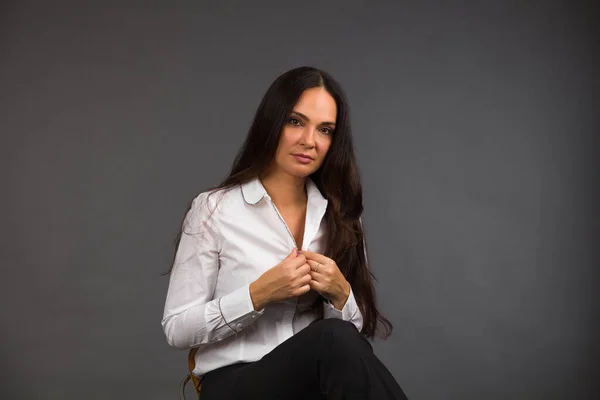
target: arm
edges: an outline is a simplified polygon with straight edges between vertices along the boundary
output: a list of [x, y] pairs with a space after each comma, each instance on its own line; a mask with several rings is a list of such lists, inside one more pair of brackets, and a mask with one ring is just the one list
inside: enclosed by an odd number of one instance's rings
[[345, 303], [341, 309], [336, 308], [330, 301], [326, 300], [323, 302], [324, 314], [324, 318], [337, 318], [346, 321], [352, 322], [357, 328], [359, 332], [362, 330], [363, 324], [363, 317], [354, 296], [351, 288], [350, 293]]
[[[363, 326], [363, 317], [350, 286], [350, 293], [345, 303], [342, 304], [342, 307], [335, 307], [331, 302], [326, 300], [323, 304], [324, 310], [324, 318], [336, 318], [352, 322], [360, 332]], [[362, 216], [359, 220], [363, 234], [363, 244], [365, 263], [368, 269], [368, 263], [366, 247], [366, 242], [364, 236], [364, 229], [362, 220]]]
[[251, 298], [248, 283], [219, 298], [213, 299], [219, 268], [219, 240], [213, 229], [205, 228], [210, 224], [214, 225], [214, 218], [205, 223], [209, 213], [207, 209], [206, 194], [201, 194], [193, 201], [192, 206], [185, 219], [182, 234], [171, 273], [163, 317], [161, 324], [168, 342], [172, 347], [187, 348], [217, 342], [245, 328], [256, 320], [264, 310], [255, 311]]

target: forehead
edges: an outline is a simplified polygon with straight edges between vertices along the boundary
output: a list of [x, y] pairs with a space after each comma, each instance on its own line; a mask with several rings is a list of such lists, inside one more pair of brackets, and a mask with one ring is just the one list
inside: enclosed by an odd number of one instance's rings
[[306, 90], [300, 97], [293, 110], [303, 114], [308, 117], [311, 121], [318, 122], [316, 123], [325, 121], [330, 122], [336, 122], [337, 106], [334, 98], [323, 88], [319, 87]]

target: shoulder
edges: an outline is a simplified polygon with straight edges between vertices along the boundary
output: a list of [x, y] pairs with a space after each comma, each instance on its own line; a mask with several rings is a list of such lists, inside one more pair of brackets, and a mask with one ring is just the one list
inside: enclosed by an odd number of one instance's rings
[[204, 191], [198, 194], [192, 201], [190, 212], [196, 215], [204, 216], [209, 215], [218, 218], [224, 214], [231, 212], [235, 212], [235, 207], [240, 205], [243, 200], [241, 189], [239, 185], [232, 186], [234, 187], [223, 189], [215, 189]]
[[218, 243], [221, 237], [222, 225], [224, 220], [223, 216], [236, 212], [236, 208], [231, 206], [233, 201], [235, 204], [236, 197], [242, 197], [235, 192], [240, 192], [239, 187], [233, 187], [228, 189], [214, 189], [201, 192], [192, 199], [189, 209], [185, 217], [182, 229], [188, 235], [211, 239]]

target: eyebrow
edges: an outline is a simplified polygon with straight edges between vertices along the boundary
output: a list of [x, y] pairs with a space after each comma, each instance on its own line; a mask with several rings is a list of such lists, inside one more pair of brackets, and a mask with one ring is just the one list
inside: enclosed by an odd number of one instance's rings
[[[297, 111], [294, 111], [293, 109], [292, 114], [295, 114], [308, 121], [310, 121], [310, 119], [305, 115]], [[330, 125], [334, 126], [336, 125], [335, 122], [334, 122], [324, 121], [326, 122], [322, 122], [321, 125]]]

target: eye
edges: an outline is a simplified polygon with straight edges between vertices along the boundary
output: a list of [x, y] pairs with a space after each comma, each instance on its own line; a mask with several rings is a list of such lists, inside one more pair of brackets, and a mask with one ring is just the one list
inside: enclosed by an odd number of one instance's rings
[[322, 133], [329, 135], [333, 134], [334, 130], [330, 127], [323, 127], [321, 130]]
[[292, 125], [298, 126], [301, 125], [300, 121], [298, 119], [291, 117], [293, 118], [289, 118], [288, 121], [289, 124]]

